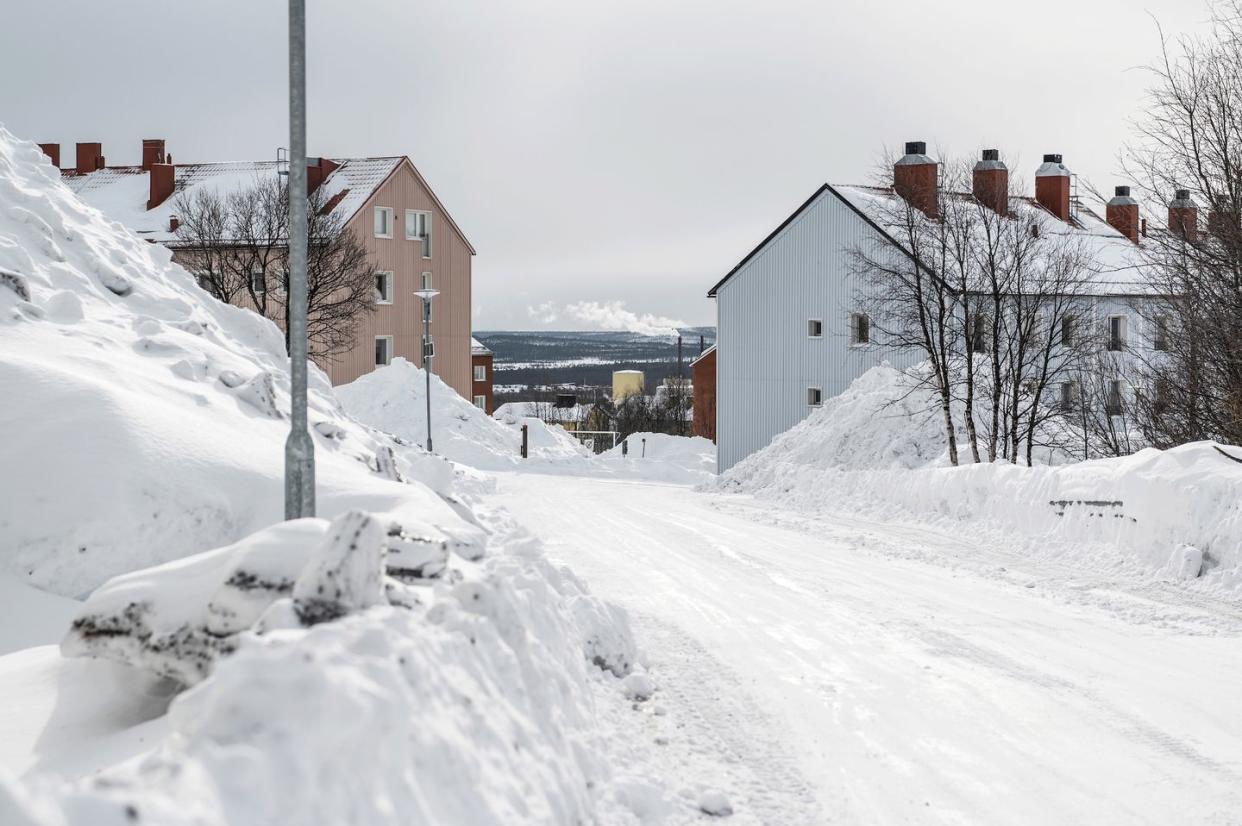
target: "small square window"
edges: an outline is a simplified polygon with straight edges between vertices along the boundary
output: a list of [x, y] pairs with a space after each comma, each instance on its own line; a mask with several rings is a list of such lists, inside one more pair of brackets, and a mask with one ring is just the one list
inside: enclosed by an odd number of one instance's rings
[[473, 380], [476, 382], [482, 382], [486, 381], [486, 365], [473, 365]]
[[818, 387], [807, 387], [807, 405], [813, 407], [818, 407], [822, 405], [822, 389]]
[[870, 344], [870, 321], [869, 316], [863, 313], [852, 313], [850, 316], [850, 344], [854, 346], [860, 346]]
[[380, 271], [375, 273], [375, 300], [376, 304], [393, 304], [393, 272]]
[[374, 215], [374, 235], [378, 238], [393, 238], [393, 223], [394, 209], [387, 207], [376, 207]]
[[809, 338], [822, 338], [823, 334], [823, 324], [822, 319], [808, 319], [807, 334]]
[[474, 395], [473, 398], [473, 402], [476, 407], [480, 409], [486, 409], [486, 395]]
[[384, 366], [390, 364], [393, 356], [393, 336], [377, 336], [375, 339], [375, 366]]

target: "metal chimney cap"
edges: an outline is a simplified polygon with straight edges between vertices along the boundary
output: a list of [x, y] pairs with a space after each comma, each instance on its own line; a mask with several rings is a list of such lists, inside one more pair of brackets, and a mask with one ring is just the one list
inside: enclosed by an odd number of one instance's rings
[[905, 155], [926, 155], [926, 141], [910, 141], [905, 143]]
[[984, 161], [999, 161], [999, 149], [982, 149], [982, 155], [981, 159]]
[[1043, 154], [1043, 162], [1048, 163], [1061, 164], [1063, 161], [1063, 156], [1060, 154]]
[[1129, 197], [1131, 193], [1131, 187], [1124, 185], [1115, 186], [1115, 196], [1120, 196]]
[[1191, 193], [1189, 189], [1176, 189], [1175, 192], [1174, 200], [1181, 201], [1189, 201], [1191, 197]]

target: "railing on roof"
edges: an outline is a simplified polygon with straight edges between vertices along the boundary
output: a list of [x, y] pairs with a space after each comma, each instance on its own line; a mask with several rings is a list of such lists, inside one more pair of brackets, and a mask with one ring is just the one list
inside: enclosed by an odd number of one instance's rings
[[288, 149], [284, 147], [278, 147], [276, 153], [276, 168], [278, 176], [287, 176], [289, 173], [289, 166]]

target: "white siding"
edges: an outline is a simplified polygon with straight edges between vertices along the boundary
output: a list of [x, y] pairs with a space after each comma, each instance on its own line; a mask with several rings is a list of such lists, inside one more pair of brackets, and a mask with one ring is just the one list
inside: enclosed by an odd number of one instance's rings
[[[807, 387], [822, 387], [825, 400], [842, 392], [860, 373], [887, 360], [898, 366], [901, 356], [884, 348], [874, 330], [872, 346], [850, 347], [849, 321], [858, 282], [850, 273], [847, 251], [861, 243], [883, 243], [874, 228], [828, 190], [824, 192], [717, 291], [718, 357], [717, 415], [718, 469], [724, 471], [809, 415]], [[807, 337], [807, 320], [823, 318], [823, 338]]]

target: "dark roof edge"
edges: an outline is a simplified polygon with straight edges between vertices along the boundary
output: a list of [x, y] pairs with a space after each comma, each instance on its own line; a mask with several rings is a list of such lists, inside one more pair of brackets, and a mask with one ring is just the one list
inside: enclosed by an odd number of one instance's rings
[[821, 186], [787, 218], [749, 253], [742, 260], [708, 291], [707, 297], [712, 298], [716, 297], [717, 292], [728, 280], [757, 255], [778, 235], [796, 219], [825, 192], [829, 192], [883, 237], [908, 256], [912, 257], [911, 253], [873, 220], [847, 199], [842, 196], [832, 185], [826, 183]]

